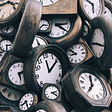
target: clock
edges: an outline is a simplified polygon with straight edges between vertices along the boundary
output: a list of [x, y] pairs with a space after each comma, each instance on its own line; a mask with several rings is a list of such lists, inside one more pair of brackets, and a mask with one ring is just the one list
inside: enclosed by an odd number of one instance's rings
[[11, 53], [13, 55], [19, 58], [23, 58], [25, 59], [27, 57], [28, 53], [32, 46], [33, 41], [37, 32], [39, 24], [41, 18], [42, 8], [42, 4], [41, 6], [40, 2], [33, 0], [28, 0], [25, 6], [25, 9], [22, 16], [19, 27], [14, 39], [12, 48]]
[[48, 100], [43, 100], [45, 101], [41, 101], [37, 104], [36, 105], [34, 111], [31, 112], [67, 112], [63, 106], [61, 104], [54, 101]]
[[19, 107], [21, 111], [25, 111], [30, 112], [34, 110], [34, 106], [38, 103], [38, 98], [37, 94], [32, 91], [28, 91], [28, 92], [24, 94], [21, 98], [19, 102]]
[[75, 43], [69, 47], [66, 51], [68, 57], [72, 67], [74, 67], [78, 64], [84, 63], [88, 63], [94, 59], [95, 57], [94, 53], [93, 52], [89, 46], [86, 42], [83, 37], [81, 37], [78, 42]]
[[112, 18], [111, 18], [107, 16], [98, 16], [100, 17], [96, 17], [90, 21], [91, 27], [92, 25], [93, 30], [91, 34], [90, 41], [90, 46], [96, 56], [96, 58], [97, 58], [95, 62], [97, 62], [97, 64], [96, 65], [100, 68], [98, 69], [106, 70], [110, 68], [111, 68], [111, 51], [112, 53], [111, 46], [112, 42], [110, 36], [111, 38], [112, 33], [111, 35], [111, 28], [112, 30], [111, 24]]
[[33, 48], [40, 45], [47, 45], [48, 43], [42, 36], [36, 35], [33, 42], [32, 47]]
[[109, 16], [112, 17], [112, 3], [110, 1], [106, 0], [104, 0], [105, 5], [105, 9], [104, 14], [105, 16]]
[[89, 21], [95, 17], [100, 16], [104, 13], [104, 0], [79, 0], [79, 11], [81, 15], [83, 18], [84, 19], [88, 21]]
[[44, 82], [45, 83], [50, 83], [59, 84], [61, 79], [69, 69], [69, 61], [67, 56], [64, 50], [60, 47], [56, 45], [52, 44], [47, 44], [49, 45], [40, 45], [32, 49], [31, 53], [27, 59], [25, 59], [24, 66], [24, 73], [25, 81], [27, 85], [27, 87], [31, 90], [32, 90], [41, 95]]
[[44, 18], [46, 19], [44, 19], [43, 17], [40, 21], [38, 28], [38, 32], [36, 33], [50, 33], [51, 31], [51, 20], [49, 19]]
[[61, 100], [62, 90], [62, 86], [59, 84], [46, 83], [43, 85], [42, 94], [42, 100], [50, 100], [58, 102], [62, 101]]
[[10, 55], [7, 57], [7, 61], [5, 63], [1, 76], [0, 80], [3, 85], [8, 85], [8, 86], [18, 90], [23, 91], [23, 92], [27, 90], [27, 89], [24, 78], [23, 69], [24, 64], [24, 60], [23, 60], [12, 55]]
[[15, 0], [9, 0], [11, 1], [7, 0], [6, 0], [4, 1], [0, 1], [0, 26], [8, 25], [14, 22], [19, 18], [21, 17], [21, 13], [20, 12], [24, 3], [24, 0], [17, 0], [13, 1]]
[[1, 39], [0, 42], [0, 49], [4, 52], [11, 51], [12, 47], [12, 40], [7, 39], [3, 38], [5, 39]]
[[65, 75], [61, 81], [62, 81], [62, 85], [64, 89], [64, 91], [66, 95], [66, 97], [70, 103], [74, 106], [75, 106], [80, 109], [79, 110], [83, 111], [94, 112], [99, 112], [110, 106], [110, 105], [112, 98], [110, 85], [107, 80], [105, 76], [96, 68], [92, 66], [83, 64], [79, 64], [81, 65], [78, 65], [71, 70], [68, 71], [66, 75]]
[[79, 36], [81, 32], [82, 26], [82, 21], [80, 17], [81, 16], [78, 16], [72, 19], [73, 18], [52, 18], [51, 23], [52, 28], [51, 29], [51, 33], [49, 34], [41, 34], [41, 36], [42, 36], [47, 40], [49, 44], [54, 44], [58, 45], [64, 49], [65, 49], [71, 45], [72, 44], [79, 39]]

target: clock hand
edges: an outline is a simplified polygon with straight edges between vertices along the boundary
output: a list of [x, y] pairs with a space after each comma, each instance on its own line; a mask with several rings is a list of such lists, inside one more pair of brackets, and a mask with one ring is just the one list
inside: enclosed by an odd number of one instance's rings
[[24, 103], [21, 104], [21, 106], [22, 106], [27, 103], [27, 100], [25, 100]]
[[38, 39], [36, 39], [37, 44], [40, 45], [40, 42], [39, 44]]
[[97, 42], [94, 42], [91, 44], [96, 45], [104, 47], [105, 46]]
[[8, 46], [11, 46], [11, 44], [6, 44], [6, 50], [8, 50]]
[[69, 24], [67, 22], [65, 23], [55, 23], [55, 26], [62, 25], [64, 25]]
[[86, 0], [88, 3], [92, 5], [92, 11], [94, 14], [94, 3], [90, 2], [92, 1]]
[[45, 60], [48, 71], [48, 73], [50, 73], [54, 67], [57, 62], [57, 59], [56, 59], [52, 66], [50, 67], [52, 68], [49, 68], [47, 60]]
[[69, 50], [74, 54], [70, 54], [70, 56], [73, 55], [77, 55], [77, 53], [70, 49]]
[[69, 32], [67, 30], [58, 24], [55, 23], [55, 26], [58, 27], [63, 30], [67, 32]]
[[52, 91], [54, 92], [50, 92], [56, 96], [59, 96], [55, 93], [57, 93], [57, 91]]
[[42, 28], [44, 26], [49, 26], [46, 24], [42, 24], [38, 29]]
[[18, 75], [21, 82], [21, 76], [23, 72], [23, 71], [19, 72], [18, 71]]

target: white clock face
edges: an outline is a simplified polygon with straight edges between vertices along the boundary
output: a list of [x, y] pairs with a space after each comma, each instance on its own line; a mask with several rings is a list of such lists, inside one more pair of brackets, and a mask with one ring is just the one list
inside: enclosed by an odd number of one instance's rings
[[35, 112], [47, 112], [45, 110], [41, 109], [40, 109]]
[[92, 18], [93, 18], [99, 15], [101, 8], [101, 0], [84, 0], [84, 7], [87, 14]]
[[32, 46], [33, 48], [40, 45], [46, 45], [46, 43], [43, 39], [38, 37], [39, 36], [35, 36]]
[[4, 51], [8, 51], [12, 49], [12, 42], [8, 40], [2, 40], [0, 43], [0, 48]]
[[104, 36], [103, 32], [99, 29], [98, 28], [94, 30], [93, 33], [91, 43], [91, 47], [97, 58], [100, 58], [102, 56], [104, 49], [104, 44], [105, 44], [104, 40]]
[[41, 2], [42, 5], [45, 6], [51, 5], [57, 2], [59, 0], [37, 0], [37, 1]]
[[70, 26], [70, 20], [67, 18], [55, 18], [57, 19], [52, 19], [51, 24], [52, 29], [51, 27], [51, 33], [48, 35], [51, 37], [57, 38], [63, 36], [68, 33], [68, 32], [70, 29], [71, 24]]
[[38, 30], [45, 31], [50, 27], [50, 25], [48, 21], [46, 20], [40, 20], [40, 21], [39, 25]]
[[86, 51], [84, 47], [80, 44], [76, 44], [68, 48], [67, 53], [69, 59], [71, 63], [79, 63], [83, 61], [85, 59], [86, 55]]
[[104, 16], [107, 16], [112, 18], [112, 14], [110, 10], [106, 7], [105, 6]]
[[8, 74], [8, 76], [10, 80], [13, 84], [20, 85], [26, 84], [25, 83], [25, 82], [23, 74], [23, 63], [22, 62], [19, 62], [15, 63], [12, 65], [11, 66], [9, 69]]
[[5, 19], [11, 15], [17, 8], [20, 2], [20, 0], [0, 0], [0, 19]]
[[59, 97], [59, 91], [57, 87], [53, 86], [48, 86], [45, 90], [45, 96], [49, 99], [57, 99], [55, 98]]
[[15, 91], [15, 90], [4, 86], [0, 86], [0, 91], [3, 96], [9, 100], [14, 101], [18, 101], [22, 96], [22, 95], [19, 91]]
[[19, 108], [22, 110], [26, 110], [32, 106], [34, 99], [33, 95], [30, 93], [28, 93], [24, 95], [21, 99], [19, 103]]
[[55, 83], [53, 84], [59, 83], [62, 77], [62, 67], [60, 62], [56, 56], [50, 53], [46, 53], [46, 54], [41, 55], [37, 61], [36, 63], [35, 70], [35, 76], [39, 85], [42, 87], [43, 87], [43, 84], [46, 83]]
[[95, 76], [93, 74], [86, 72], [84, 73], [82, 73], [79, 78], [79, 84], [84, 93], [91, 98], [95, 100], [99, 100], [103, 98], [104, 94], [104, 90], [100, 80]]

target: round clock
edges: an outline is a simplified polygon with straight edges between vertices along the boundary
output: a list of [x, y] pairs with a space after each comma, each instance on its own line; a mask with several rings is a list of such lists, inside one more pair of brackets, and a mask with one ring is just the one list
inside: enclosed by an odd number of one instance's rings
[[58, 102], [62, 101], [61, 100], [62, 88], [60, 84], [44, 83], [46, 84], [43, 85], [42, 94], [42, 100], [50, 100]]
[[104, 1], [102, 0], [79, 0], [79, 10], [81, 15], [84, 19], [89, 21], [95, 17], [97, 16], [101, 16], [104, 12]]
[[32, 47], [33, 48], [40, 45], [47, 45], [48, 43], [42, 36], [36, 35], [33, 42]]
[[41, 2], [42, 5], [45, 6], [51, 5], [57, 2], [59, 0], [37, 0], [37, 1]]
[[19, 102], [19, 107], [21, 111], [27, 111], [31, 112], [34, 108], [34, 107], [38, 102], [38, 98], [37, 94], [31, 91], [28, 92], [22, 96]]
[[63, 49], [62, 49], [58, 46], [53, 44], [50, 44], [46, 45], [41, 45], [32, 49], [32, 53], [29, 56], [25, 61], [24, 66], [24, 74], [26, 83], [30, 90], [31, 89], [35, 91], [35, 92], [40, 93], [42, 92], [43, 84], [46, 83], [50, 83], [59, 84], [61, 79], [65, 74], [68, 70], [70, 66], [69, 65], [69, 61], [67, 56]]
[[3, 1], [4, 0], [0, 1], [0, 25], [5, 25], [10, 24], [15, 21], [17, 20], [20, 15], [20, 11], [22, 8], [24, 1], [25, 0], [7, 0]]
[[43, 100], [45, 101], [40, 101], [35, 107], [34, 111], [31, 112], [67, 112], [63, 106], [61, 104], [54, 101], [48, 100]]
[[90, 46], [93, 51], [95, 54], [97, 59], [95, 60], [99, 63], [97, 63], [99, 68], [102, 69], [106, 70], [107, 69], [111, 68], [112, 64], [111, 66], [111, 55], [112, 51], [111, 47], [112, 43], [111, 39], [112, 31], [111, 33], [112, 27], [111, 23], [112, 19], [112, 18], [111, 18], [107, 16], [98, 16], [100, 17], [96, 17], [90, 21], [90, 23], [93, 29], [93, 32], [91, 33], [90, 42]]
[[48, 19], [41, 19], [38, 27], [38, 32], [36, 33], [41, 33], [39, 32], [44, 33], [50, 33], [51, 31], [51, 21]]
[[74, 19], [70, 18], [72, 19], [68, 18], [52, 18], [51, 23], [51, 32], [48, 34], [41, 34], [48, 42], [50, 44], [54, 44], [58, 45], [63, 48], [65, 49], [75, 42], [76, 41], [77, 41], [81, 32], [82, 26], [82, 21], [80, 17], [81, 16], [76, 16]]
[[6, 52], [11, 50], [12, 48], [12, 42], [10, 40], [6, 39], [2, 39], [0, 42], [0, 48], [1, 50]]
[[67, 72], [67, 73], [63, 78], [61, 81], [62, 81], [62, 85], [67, 98], [72, 105], [77, 107], [82, 111], [86, 111], [91, 112], [95, 111], [96, 112], [100, 112], [106, 108], [110, 106], [112, 98], [111, 91], [112, 91], [110, 85], [107, 80], [105, 76], [96, 68], [95, 67], [83, 64], [80, 64], [71, 70]]

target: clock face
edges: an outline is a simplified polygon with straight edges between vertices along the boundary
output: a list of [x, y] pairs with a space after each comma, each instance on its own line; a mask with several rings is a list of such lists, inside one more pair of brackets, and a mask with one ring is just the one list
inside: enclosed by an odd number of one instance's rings
[[23, 74], [23, 63], [22, 62], [19, 62], [12, 64], [9, 69], [8, 72], [8, 76], [10, 80], [13, 84], [20, 85], [26, 84], [25, 83], [25, 82]]
[[48, 21], [46, 20], [40, 20], [40, 21], [39, 25], [38, 30], [45, 31], [49, 29], [50, 25]]
[[40, 109], [35, 112], [47, 112], [45, 110], [41, 109]]
[[96, 28], [93, 32], [93, 33], [91, 41], [91, 47], [97, 58], [100, 58], [102, 55], [104, 50], [104, 46], [105, 42], [104, 41], [104, 35], [102, 31], [98, 28]]
[[110, 10], [106, 7], [105, 8], [104, 15], [112, 18], [112, 14]]
[[0, 48], [4, 51], [8, 51], [12, 49], [12, 42], [8, 40], [2, 40], [0, 43]]
[[62, 77], [62, 71], [61, 64], [59, 60], [55, 55], [50, 53], [46, 53], [46, 54], [41, 55], [38, 59], [35, 66], [35, 76], [38, 83], [42, 88], [43, 86], [43, 84], [46, 83], [55, 83], [55, 84], [60, 82], [60, 81]]
[[21, 97], [22, 96], [21, 92], [17, 91], [15, 91], [15, 90], [4, 86], [0, 86], [0, 91], [3, 96], [7, 99], [13, 101], [18, 101]]
[[79, 78], [79, 84], [84, 93], [91, 98], [95, 100], [99, 100], [103, 98], [104, 96], [104, 89], [102, 84], [100, 80], [94, 75], [88, 72], [84, 72], [83, 74], [82, 72]]
[[86, 55], [86, 50], [83, 45], [79, 44], [76, 44], [68, 48], [67, 53], [69, 59], [71, 63], [79, 63], [83, 61], [85, 59]]
[[0, 19], [6, 19], [7, 18], [15, 11], [19, 4], [20, 0], [1, 0], [0, 3]]
[[37, 36], [35, 36], [32, 46], [33, 48], [40, 45], [46, 45], [47, 44], [44, 39], [41, 38]]
[[59, 91], [57, 87], [53, 86], [48, 86], [45, 90], [45, 96], [49, 99], [53, 99], [53, 100], [57, 98], [58, 98], [59, 94]]
[[34, 99], [33, 95], [30, 93], [28, 93], [24, 95], [21, 99], [19, 103], [19, 108], [22, 110], [26, 110], [32, 106]]
[[87, 14], [92, 18], [93, 18], [99, 15], [101, 8], [101, 0], [84, 0], [84, 7]]
[[57, 19], [52, 19], [51, 22], [51, 28], [52, 26], [51, 30], [51, 34], [50, 32], [49, 37], [57, 38], [62, 36], [66, 35], [69, 30], [70, 30], [70, 25], [71, 27], [70, 22], [71, 21], [67, 18], [55, 18]]
[[42, 5], [45, 6], [51, 5], [57, 2], [59, 0], [37, 0], [37, 1], [41, 2]]

